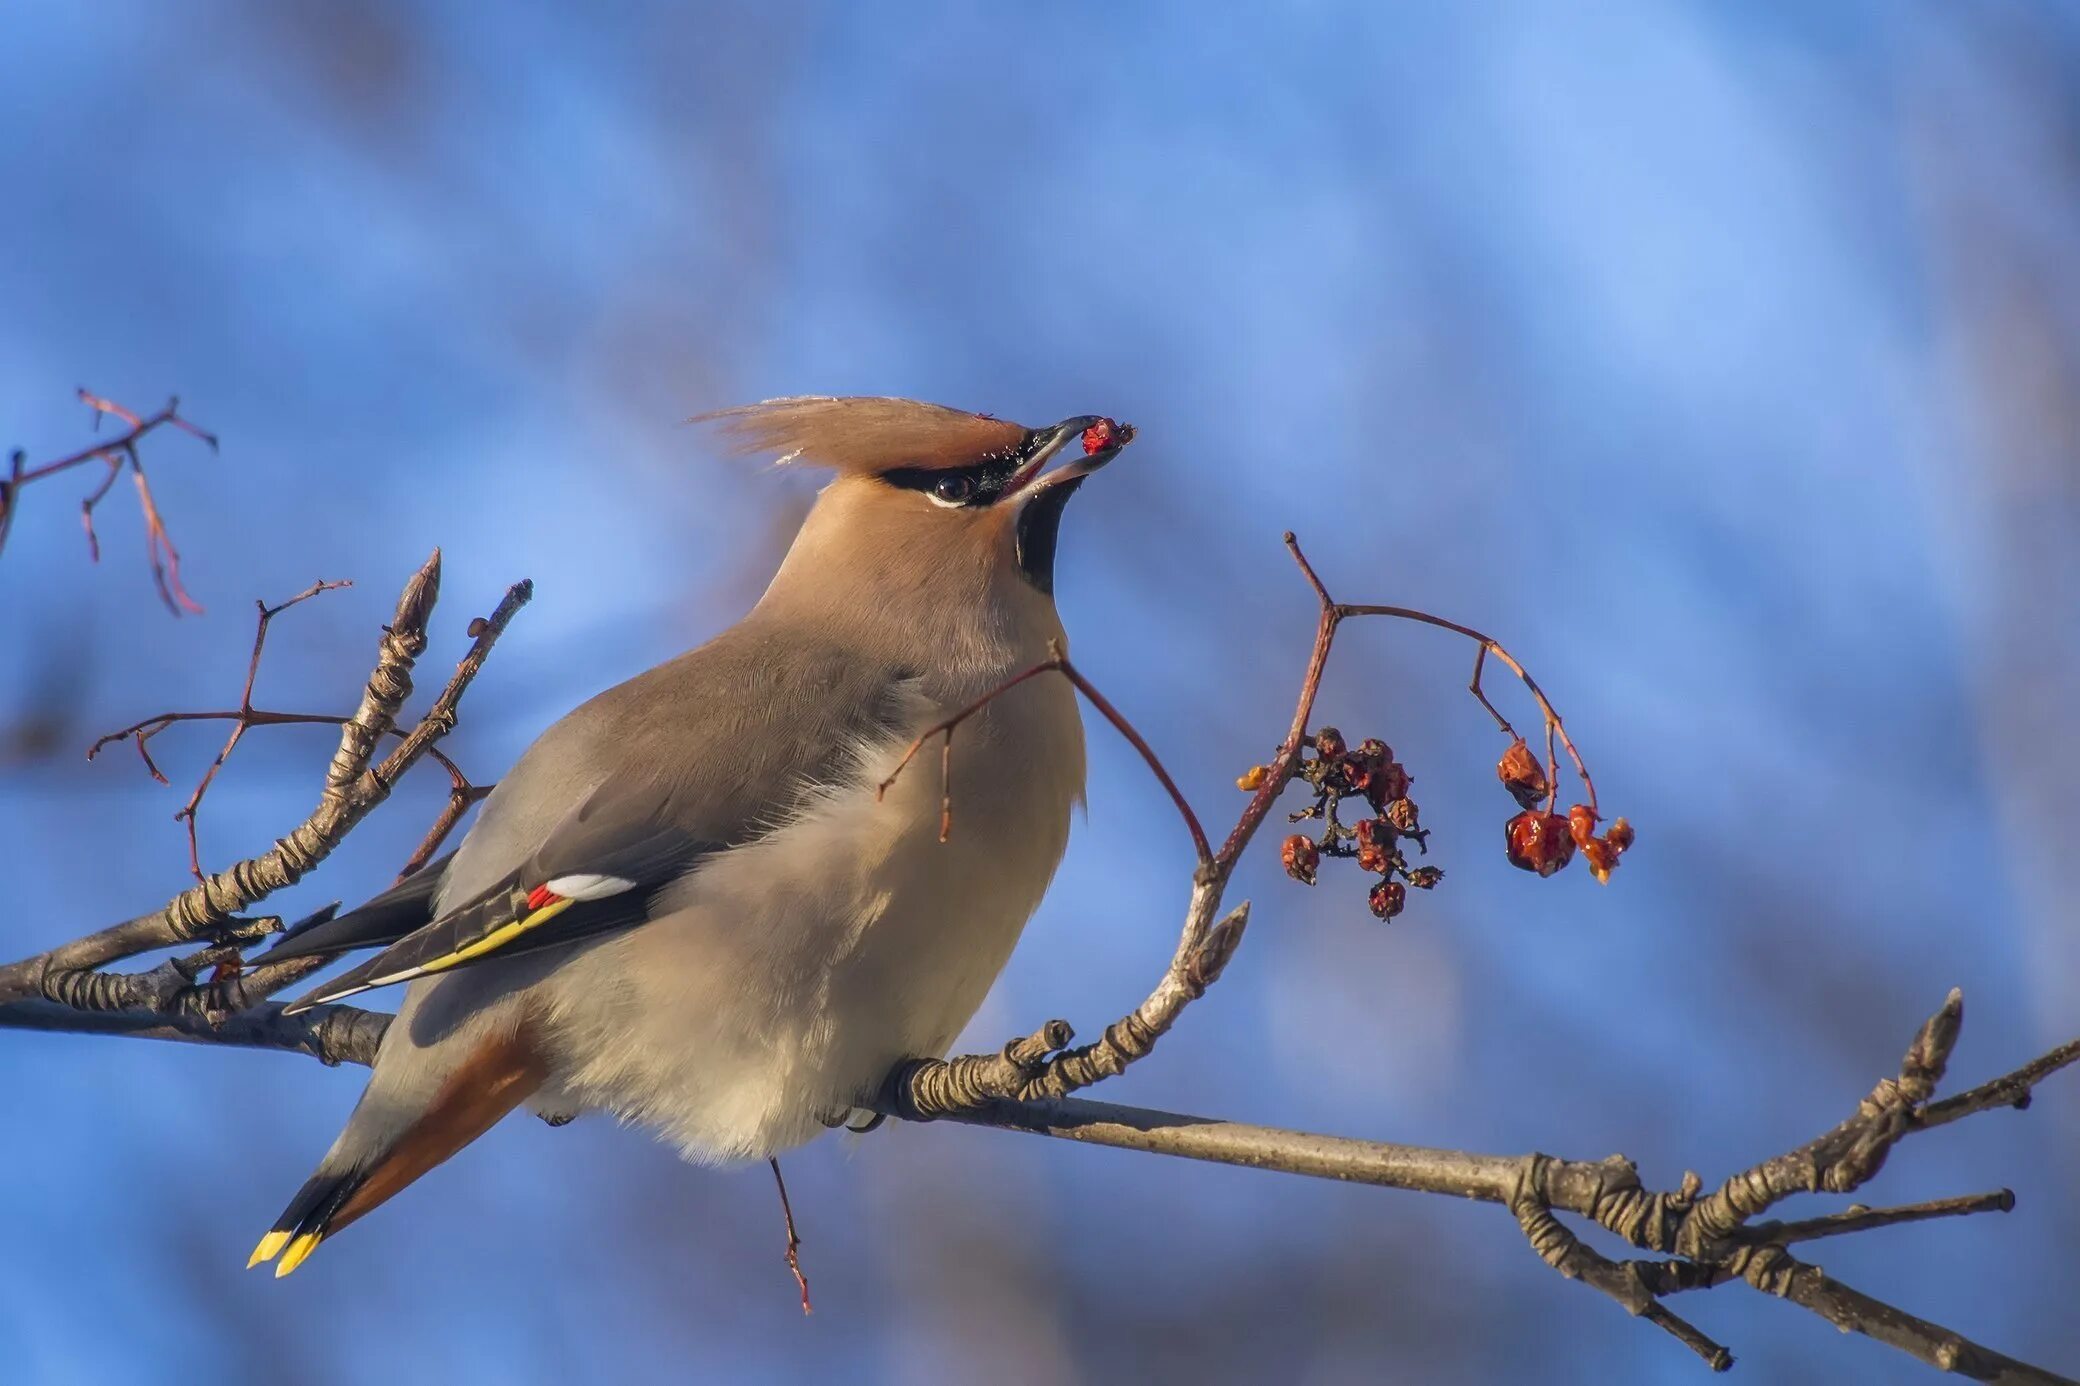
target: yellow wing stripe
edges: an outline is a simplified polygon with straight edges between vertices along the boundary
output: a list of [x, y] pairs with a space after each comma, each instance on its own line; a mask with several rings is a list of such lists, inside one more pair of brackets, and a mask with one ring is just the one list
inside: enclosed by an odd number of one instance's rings
[[456, 951], [419, 965], [406, 972], [374, 982], [374, 986], [388, 985], [401, 980], [447, 970], [494, 951], [560, 914], [577, 902], [569, 898], [558, 898], [550, 903], [498, 928]]

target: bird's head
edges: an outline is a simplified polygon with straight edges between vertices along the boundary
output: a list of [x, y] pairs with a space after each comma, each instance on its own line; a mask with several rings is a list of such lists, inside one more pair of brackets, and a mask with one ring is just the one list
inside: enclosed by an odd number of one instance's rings
[[[1007, 570], [1044, 596], [1052, 591], [1057, 532], [1065, 505], [1087, 477], [1112, 460], [1134, 437], [1134, 427], [1089, 414], [1037, 428], [932, 404], [886, 397], [796, 397], [718, 411], [695, 420], [717, 425], [738, 451], [831, 468], [839, 475], [820, 497], [798, 543], [861, 574], [924, 582]], [[1080, 457], [1048, 471], [1048, 462], [1071, 444], [1080, 444]]]

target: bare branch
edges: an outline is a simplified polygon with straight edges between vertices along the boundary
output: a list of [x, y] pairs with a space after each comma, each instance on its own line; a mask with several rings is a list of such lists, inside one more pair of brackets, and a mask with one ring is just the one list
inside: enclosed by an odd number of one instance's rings
[[290, 1017], [281, 1016], [281, 1006], [271, 1003], [211, 1021], [199, 1015], [176, 1012], [167, 1014], [131, 1010], [97, 1013], [83, 1012], [46, 1000], [25, 1000], [0, 1005], [0, 1028], [171, 1040], [305, 1054], [327, 1064], [372, 1065], [391, 1016], [344, 1006], [319, 1007]]
[[[351, 586], [350, 581], [319, 581], [274, 607], [257, 601], [258, 619], [238, 711], [226, 714], [165, 714], [98, 739], [86, 753], [90, 760], [109, 742], [131, 738], [152, 775], [163, 783], [165, 779], [151, 759], [146, 744], [151, 736], [177, 721], [225, 717], [235, 722], [230, 735], [198, 783], [186, 804], [175, 814], [176, 821], [186, 821], [191, 872], [199, 882], [207, 878], [200, 867], [196, 820], [199, 806], [217, 774], [248, 728], [257, 724], [259, 717], [252, 705], [252, 693], [270, 624], [276, 615], [322, 593]], [[264, 714], [270, 725], [295, 720], [278, 714]]]
[[[918, 736], [896, 773], [936, 734], [949, 758], [954, 729], [1011, 686], [1059, 672], [1128, 739], [1172, 796], [1199, 855], [1178, 947], [1153, 992], [1094, 1043], [1072, 1051], [1070, 1026], [1055, 1019], [991, 1054], [912, 1062], [892, 1077], [877, 1110], [914, 1119], [936, 1118], [1173, 1156], [1476, 1200], [1506, 1208], [1540, 1258], [1669, 1333], [1717, 1370], [1732, 1364], [1730, 1352], [1662, 1302], [1670, 1295], [1742, 1283], [1944, 1369], [1989, 1382], [2064, 1381], [1845, 1285], [1787, 1250], [1804, 1241], [2013, 1207], [2007, 1190], [1876, 1210], [1861, 1205], [1792, 1223], [1757, 1220], [1795, 1192], [1851, 1193], [1873, 1178], [1907, 1135], [1998, 1107], [2026, 1107], [2035, 1085], [2080, 1058], [2080, 1039], [1952, 1099], [1934, 1097], [1962, 1031], [1962, 999], [1955, 991], [1914, 1036], [1896, 1074], [1878, 1082], [1847, 1119], [1813, 1140], [1738, 1173], [1708, 1194], [1694, 1174], [1664, 1193], [1644, 1188], [1630, 1160], [1569, 1161], [1538, 1154], [1505, 1156], [1349, 1139], [1076, 1099], [1067, 1094], [1113, 1075], [1144, 1056], [1231, 960], [1248, 922], [1248, 902], [1223, 911], [1223, 893], [1242, 854], [1302, 765], [1315, 700], [1339, 623], [1356, 615], [1404, 616], [1453, 630], [1479, 642], [1472, 690], [1506, 734], [1515, 734], [1478, 685], [1482, 662], [1491, 653], [1518, 673], [1539, 704], [1549, 738], [1566, 748], [1593, 804], [1594, 787], [1554, 708], [1513, 657], [1480, 632], [1406, 609], [1336, 604], [1289, 534], [1286, 541], [1319, 602], [1316, 629], [1288, 734], [1217, 852], [1149, 744], [1060, 652]], [[490, 618], [472, 623], [473, 646], [425, 717], [407, 732], [396, 727], [438, 581], [438, 553], [407, 588], [356, 713], [344, 719], [261, 712], [250, 699], [265, 616], [236, 713], [169, 714], [114, 734], [143, 748], [150, 735], [177, 720], [233, 720], [220, 765], [245, 726], [324, 720], [342, 729], [317, 810], [273, 851], [202, 882], [158, 911], [0, 970], [1, 1028], [49, 1029], [277, 1049], [336, 1063], [372, 1064], [390, 1017], [335, 1004], [286, 1018], [268, 997], [325, 964], [319, 957], [246, 966], [243, 948], [279, 929], [279, 921], [234, 913], [313, 867], [455, 723], [460, 699], [529, 589], [516, 584]], [[405, 871], [426, 863], [481, 791], [450, 765], [451, 797]], [[201, 937], [208, 945], [135, 974], [102, 972], [106, 963]], [[1562, 1219], [1591, 1223], [1648, 1255], [1619, 1262], [1591, 1248]], [[781, 1182], [790, 1263], [808, 1309], [797, 1234]], [[379, 765], [373, 751], [386, 735], [399, 743]]]
[[170, 536], [149, 485], [138, 446], [144, 436], [169, 424], [204, 441], [215, 453], [218, 439], [180, 416], [177, 399], [172, 399], [159, 411], [145, 418], [113, 401], [80, 389], [77, 397], [92, 410], [96, 428], [104, 416], [116, 418], [127, 426], [124, 434], [31, 468], [20, 450], [12, 453], [9, 478], [0, 483], [0, 548], [4, 548], [23, 486], [98, 460], [108, 468], [99, 483], [81, 503], [81, 515], [91, 560], [99, 562], [100, 546], [94, 527], [94, 509], [127, 465], [134, 480], [146, 529], [147, 552], [158, 593], [173, 615], [204, 610], [187, 592], [180, 579], [180, 555]]
[[356, 824], [385, 799], [398, 779], [453, 726], [458, 702], [512, 616], [532, 593], [525, 581], [510, 589], [491, 618], [473, 624], [474, 643], [428, 713], [380, 765], [369, 765], [377, 740], [391, 731], [398, 711], [412, 691], [411, 669], [426, 643], [425, 626], [437, 597], [441, 556], [436, 552], [403, 590], [392, 623], [386, 630], [359, 709], [346, 721], [316, 809], [269, 851], [203, 880], [159, 909], [17, 963], [0, 966], [0, 1001], [32, 997], [58, 999], [78, 983], [66, 980], [69, 974], [91, 972], [117, 960], [207, 936], [216, 936], [238, 910], [297, 881], [323, 860]]
[[2007, 1106], [2021, 1110], [2029, 1107], [2034, 1087], [2051, 1074], [2080, 1060], [2080, 1039], [2060, 1046], [2019, 1069], [1959, 1095], [1928, 1105], [1909, 1115], [1910, 1124], [1923, 1128], [1933, 1128], [1993, 1107]]
[[[945, 1115], [959, 1108], [1002, 1098], [1030, 1100], [1060, 1097], [1115, 1075], [1150, 1052], [1188, 1006], [1216, 980], [1238, 946], [1248, 922], [1248, 901], [1222, 914], [1225, 889], [1241, 857], [1301, 765], [1316, 697], [1340, 623], [1353, 616], [1392, 615], [1424, 620], [1469, 635], [1506, 662], [1529, 686], [1552, 730], [1564, 737], [1557, 712], [1518, 662], [1490, 638], [1466, 627], [1403, 608], [1337, 604], [1289, 530], [1283, 540], [1318, 601], [1318, 620], [1288, 732], [1219, 851], [1210, 854], [1196, 818], [1160, 762], [1128, 721], [1060, 654], [1017, 675], [941, 723], [929, 728], [912, 744], [883, 790], [932, 736], [944, 734], [949, 757], [953, 727], [1014, 686], [1049, 670], [1062, 671], [1138, 750], [1170, 794], [1190, 828], [1200, 857], [1179, 943], [1157, 987], [1139, 1005], [1109, 1027], [1098, 1042], [1052, 1056], [1034, 1055], [1016, 1063], [1010, 1046], [1000, 1054], [915, 1062], [893, 1076], [885, 1110], [916, 1120]], [[1568, 740], [1587, 792], [1594, 798], [1585, 767]], [[1474, 691], [1491, 713], [1496, 712], [1477, 686]], [[1066, 1038], [1066, 1022], [1052, 1022]]]

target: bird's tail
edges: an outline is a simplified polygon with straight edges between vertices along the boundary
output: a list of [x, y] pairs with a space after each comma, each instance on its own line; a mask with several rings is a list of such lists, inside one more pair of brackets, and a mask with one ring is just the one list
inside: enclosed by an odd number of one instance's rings
[[[275, 1276], [285, 1276], [298, 1267], [323, 1240], [374, 1209], [471, 1142], [526, 1099], [544, 1082], [548, 1068], [527, 1030], [485, 1037], [441, 1083], [430, 1101], [373, 1151], [358, 1130], [370, 1105], [368, 1095], [336, 1145], [252, 1252], [248, 1269], [276, 1259]], [[381, 1074], [368, 1094], [374, 1097]]]

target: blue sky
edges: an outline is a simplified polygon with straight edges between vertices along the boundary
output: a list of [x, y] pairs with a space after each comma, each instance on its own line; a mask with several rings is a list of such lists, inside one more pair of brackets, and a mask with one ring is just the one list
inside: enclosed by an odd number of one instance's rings
[[[271, 706], [330, 708], [353, 696], [396, 587], [435, 544], [448, 558], [433, 669], [515, 577], [539, 590], [476, 688], [454, 753], [488, 779], [566, 707], [732, 621], [759, 591], [814, 483], [718, 460], [680, 420], [704, 408], [782, 393], [906, 393], [1034, 422], [1089, 411], [1133, 419], [1144, 440], [1070, 511], [1058, 595], [1080, 664], [1145, 727], [1210, 822], [1240, 807], [1230, 782], [1282, 729], [1307, 638], [1308, 597], [1277, 543], [1294, 527], [1340, 597], [1419, 605], [1497, 632], [1551, 690], [1640, 845], [1611, 886], [1520, 876], [1501, 860], [1494, 730], [1461, 689], [1470, 652], [1438, 631], [1354, 627], [1330, 676], [1322, 716], [1392, 742], [1413, 771], [1446, 886], [1381, 927], [1347, 872], [1306, 893], [1263, 851], [1240, 883], [1257, 919], [1230, 977], [1108, 1098], [1426, 1144], [1636, 1157], [1650, 1181], [1721, 1175], [1838, 1121], [1953, 984], [1969, 997], [1961, 1076], [1986, 1076], [2075, 1033], [2080, 979], [2064, 836], [2080, 686], [2080, 232], [2068, 5], [1296, 4], [1269, 16], [1172, 7], [761, 7], [30, 5], [0, 21], [0, 440], [45, 457], [83, 440], [80, 384], [142, 406], [176, 391], [224, 451], [156, 439], [146, 457], [205, 617], [172, 621], [152, 598], [135, 515], [112, 499], [90, 567], [64, 480], [28, 491], [1, 565], [0, 705], [51, 721], [61, 749], [0, 767], [0, 852], [16, 895], [0, 940], [13, 955], [155, 905], [184, 879], [178, 791], [73, 748], [149, 712], [234, 699], [256, 599], [356, 579], [277, 623], [259, 693]], [[1658, 1381], [1695, 1369], [1676, 1345], [1539, 1267], [1497, 1212], [963, 1130], [900, 1130], [813, 1146], [788, 1162], [820, 1313], [796, 1313], [765, 1173], [692, 1171], [636, 1131], [512, 1123], [278, 1284], [241, 1271], [244, 1253], [332, 1138], [359, 1078], [289, 1058], [20, 1035], [0, 1043], [12, 1255], [0, 1257], [0, 1337], [28, 1380], [283, 1379], [975, 1380]], [[1831, 1246], [1830, 1270], [2013, 1353], [2076, 1369], [2065, 1325], [2080, 1212], [2070, 1174], [2080, 1103], [2056, 1088], [2026, 1118], [1999, 1114], [1912, 1144], [1870, 1195], [1888, 1201], [2009, 1185], [2018, 1213]], [[969, 1038], [989, 1047], [1056, 1014], [1093, 1033], [1146, 990], [1173, 943], [1189, 862], [1156, 786], [1095, 722], [1091, 801], [1057, 885]], [[1906, 1364], [1792, 1309], [1726, 1293], [1688, 1307], [1758, 1381], [1899, 1381]], [[204, 810], [206, 863], [262, 848], [305, 810], [329, 750], [323, 731], [254, 736]], [[284, 909], [379, 889], [438, 803], [432, 776], [374, 819]], [[215, 750], [201, 731], [160, 745], [178, 785]]]

